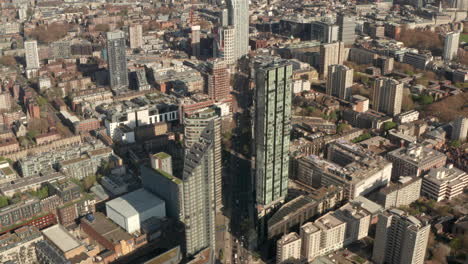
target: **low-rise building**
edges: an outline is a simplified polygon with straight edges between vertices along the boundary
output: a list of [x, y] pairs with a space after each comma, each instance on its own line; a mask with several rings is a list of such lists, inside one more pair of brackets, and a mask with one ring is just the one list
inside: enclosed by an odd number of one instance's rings
[[151, 217], [164, 218], [166, 215], [165, 202], [159, 198], [144, 189], [139, 189], [135, 191], [117, 198], [106, 203], [106, 208], [107, 216], [113, 221], [123, 228], [129, 233], [133, 233], [140, 230], [140, 224]]
[[445, 200], [445, 199], [450, 200], [458, 195], [462, 194], [464, 190], [468, 185], [468, 173], [459, 169], [455, 168], [452, 164], [445, 165], [447, 166], [431, 169], [428, 174], [423, 177], [422, 184], [421, 194], [431, 199], [438, 201]]
[[447, 158], [446, 155], [440, 152], [433, 149], [428, 148], [418, 144], [410, 144], [410, 147], [403, 147], [390, 152], [387, 154], [386, 158], [393, 163], [392, 178], [397, 179], [401, 176], [419, 176], [430, 170], [432, 168], [436, 168], [444, 166]]
[[25, 226], [15, 230], [13, 233], [7, 233], [0, 236], [0, 263], [15, 263], [30, 264], [37, 263], [35, 248], [35, 244], [43, 239], [41, 232], [35, 227], [31, 226]]

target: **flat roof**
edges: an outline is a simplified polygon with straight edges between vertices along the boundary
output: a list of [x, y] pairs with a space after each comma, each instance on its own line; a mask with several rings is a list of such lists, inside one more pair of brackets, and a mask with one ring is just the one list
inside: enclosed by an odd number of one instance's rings
[[76, 248], [80, 246], [80, 243], [62, 226], [58, 224], [50, 227], [42, 231], [45, 237], [58, 247], [63, 253], [65, 253]]
[[129, 193], [120, 197], [114, 199], [106, 203], [106, 205], [117, 211], [121, 214], [126, 217], [130, 217], [139, 214], [148, 210], [161, 204], [165, 204], [165, 202], [158, 197], [142, 188], [137, 190]]

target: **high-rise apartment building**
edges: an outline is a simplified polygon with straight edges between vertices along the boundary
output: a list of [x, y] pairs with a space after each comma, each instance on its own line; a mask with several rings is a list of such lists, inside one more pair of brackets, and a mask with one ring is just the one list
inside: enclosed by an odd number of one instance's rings
[[351, 94], [352, 94], [353, 76], [354, 70], [346, 66], [342, 65], [330, 65], [328, 69], [328, 75], [326, 89], [327, 94], [346, 100], [350, 100]]
[[420, 264], [424, 263], [424, 259], [426, 251], [430, 229], [430, 224], [413, 216], [409, 215], [398, 209], [392, 209], [379, 214], [373, 251], [372, 260], [378, 264], [398, 264], [403, 263]]
[[40, 66], [38, 51], [37, 42], [36, 40], [31, 40], [29, 41], [25, 41], [24, 44], [25, 49], [26, 67], [28, 69], [38, 69]]
[[315, 257], [323, 255], [339, 249], [344, 246], [346, 230], [346, 223], [334, 216], [332, 212], [330, 212], [315, 220], [317, 221], [307, 223], [302, 226], [300, 232], [302, 240], [302, 255], [309, 261], [313, 260]]
[[186, 149], [192, 148], [194, 144], [198, 142], [201, 135], [208, 125], [212, 124], [213, 146], [212, 145], [213, 158], [212, 162], [213, 173], [215, 202], [214, 207], [219, 211], [222, 207], [222, 184], [221, 141], [221, 122], [220, 118], [214, 109], [210, 108], [205, 108], [185, 116], [184, 121], [184, 142]]
[[381, 189], [377, 194], [377, 202], [385, 208], [389, 208], [393, 207], [397, 208], [401, 206], [408, 206], [413, 202], [420, 198], [422, 180], [420, 177], [412, 176], [403, 176], [398, 179], [398, 182], [389, 184], [391, 185]]
[[329, 65], [338, 64], [342, 64], [345, 60], [345, 53], [346, 55], [344, 44], [343, 42], [336, 42], [332, 43], [326, 44], [320, 46], [320, 63], [319, 67], [320, 73], [324, 76], [328, 76], [328, 67]]
[[256, 62], [255, 73], [256, 91], [255, 100], [255, 122], [254, 127], [255, 149], [255, 168], [256, 190], [256, 203], [264, 207], [283, 201], [287, 194], [288, 177], [289, 167], [289, 148], [291, 123], [292, 66], [288, 61], [269, 57], [259, 57]]
[[235, 41], [235, 29], [232, 25], [218, 28], [218, 33], [215, 40], [215, 57], [221, 58], [226, 64], [230, 65], [236, 62], [235, 47], [236, 42]]
[[283, 236], [280, 240], [277, 241], [277, 248], [276, 263], [279, 264], [283, 263], [288, 260], [300, 260], [301, 258], [301, 239], [297, 233], [293, 232]]
[[107, 54], [109, 74], [109, 80], [111, 88], [114, 89], [128, 88], [129, 82], [127, 68], [125, 39], [123, 31], [116, 31], [114, 32], [107, 32]]
[[138, 24], [137, 24], [129, 27], [129, 31], [130, 47], [132, 49], [137, 49], [142, 47], [143, 45], [143, 36], [142, 25]]
[[230, 71], [228, 67], [227, 63], [221, 60], [208, 61], [207, 85], [207, 90], [208, 94], [213, 100], [217, 101], [221, 101], [230, 98], [230, 94], [231, 90], [230, 85]]
[[201, 32], [200, 33], [201, 27], [198, 25], [196, 25], [191, 27], [191, 55], [197, 58], [199, 58], [201, 54], [200, 38]]
[[228, 0], [227, 3], [228, 9], [228, 13], [229, 25], [235, 27], [234, 48], [235, 60], [236, 60], [247, 54], [249, 51], [249, 0]]
[[467, 117], [459, 116], [453, 123], [452, 128], [451, 139], [454, 140], [458, 140], [463, 143], [467, 140], [468, 128], [468, 119]]
[[378, 78], [375, 82], [374, 86], [373, 101], [373, 109], [391, 116], [395, 116], [401, 112], [401, 107], [403, 96], [403, 83], [391, 78]]
[[444, 43], [443, 58], [446, 60], [451, 60], [457, 56], [458, 48], [459, 46], [460, 32], [451, 32], [446, 35]]
[[207, 248], [215, 249], [215, 238], [216, 232], [215, 227], [216, 205], [216, 189], [215, 184], [216, 170], [215, 165], [216, 161], [216, 136], [215, 121], [211, 120], [206, 124], [197, 141], [192, 143], [190, 148], [185, 153], [183, 173], [183, 210], [186, 238], [186, 250], [188, 255], [192, 256]]
[[346, 44], [353, 44], [355, 41], [355, 31], [356, 25], [354, 16], [349, 14], [347, 14], [341, 13], [337, 15], [337, 23], [339, 27], [338, 39]]

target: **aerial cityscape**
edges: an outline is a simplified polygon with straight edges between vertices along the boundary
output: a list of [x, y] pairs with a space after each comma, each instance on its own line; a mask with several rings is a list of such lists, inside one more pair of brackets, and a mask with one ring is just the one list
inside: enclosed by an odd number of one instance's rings
[[0, 264], [370, 264], [468, 264], [468, 0], [98, 0], [0, 0]]

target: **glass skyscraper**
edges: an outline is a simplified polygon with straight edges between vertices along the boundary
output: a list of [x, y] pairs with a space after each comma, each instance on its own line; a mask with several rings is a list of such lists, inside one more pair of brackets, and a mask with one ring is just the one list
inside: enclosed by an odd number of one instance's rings
[[255, 98], [255, 125], [254, 123], [255, 156], [256, 205], [266, 208], [284, 200], [287, 194], [289, 167], [289, 150], [291, 123], [292, 72], [292, 66], [288, 61], [271, 57], [261, 57], [256, 59], [255, 72], [256, 91]]
[[115, 89], [128, 88], [129, 82], [128, 77], [126, 57], [126, 52], [125, 37], [123, 31], [116, 31], [114, 32], [107, 32], [107, 54], [109, 74], [109, 79], [111, 88], [115, 90]]

